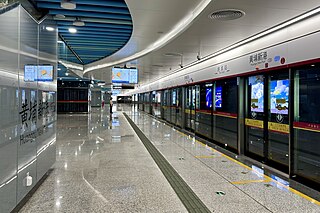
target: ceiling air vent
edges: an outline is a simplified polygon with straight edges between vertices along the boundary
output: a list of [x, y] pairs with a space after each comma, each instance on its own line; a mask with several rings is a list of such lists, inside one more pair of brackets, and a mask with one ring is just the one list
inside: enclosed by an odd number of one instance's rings
[[222, 9], [224, 10], [219, 10], [214, 12], [209, 15], [209, 18], [215, 20], [223, 20], [221, 21], [234, 20], [240, 18], [246, 14], [243, 11], [235, 9]]

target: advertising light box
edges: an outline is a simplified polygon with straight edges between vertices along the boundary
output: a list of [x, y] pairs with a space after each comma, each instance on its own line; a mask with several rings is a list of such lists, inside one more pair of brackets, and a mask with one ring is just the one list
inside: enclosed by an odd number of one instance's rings
[[263, 76], [257, 75], [259, 76], [255, 76], [249, 77], [249, 85], [251, 85], [251, 111], [254, 112], [264, 112], [264, 89]]
[[114, 68], [116, 67], [112, 68], [112, 83], [122, 83], [137, 84], [138, 82], [138, 70], [135, 68]]
[[222, 88], [221, 86], [217, 86], [216, 88], [215, 99], [215, 107], [218, 108], [222, 108]]
[[212, 88], [206, 88], [206, 107], [208, 108], [212, 108]]
[[288, 114], [288, 110], [289, 104], [288, 106], [289, 98], [289, 80], [276, 80], [270, 82], [270, 99], [271, 108], [270, 106], [271, 112], [271, 113], [278, 114], [283, 114], [287, 115]]

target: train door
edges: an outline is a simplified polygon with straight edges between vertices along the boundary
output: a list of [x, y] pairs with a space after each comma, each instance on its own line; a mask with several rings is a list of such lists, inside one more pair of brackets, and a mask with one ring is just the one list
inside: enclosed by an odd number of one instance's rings
[[285, 172], [288, 172], [289, 160], [289, 94], [290, 90], [289, 71], [279, 72], [266, 75], [258, 75], [248, 77], [246, 87], [247, 102], [246, 103], [246, 117], [245, 121], [246, 129], [246, 141], [245, 148], [246, 154], [264, 163], [271, 165], [276, 168]]

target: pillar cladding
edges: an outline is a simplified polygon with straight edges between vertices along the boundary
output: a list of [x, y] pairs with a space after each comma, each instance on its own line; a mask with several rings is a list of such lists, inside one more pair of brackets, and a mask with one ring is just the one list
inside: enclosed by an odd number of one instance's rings
[[45, 29], [46, 25], [55, 26], [47, 20], [39, 23], [32, 18], [21, 6], [18, 5], [10, 10], [0, 10], [0, 26], [1, 30], [0, 47], [0, 124], [0, 212], [4, 213], [12, 211], [23, 199], [52, 166], [55, 162], [56, 120], [56, 97], [57, 31], [50, 32]]

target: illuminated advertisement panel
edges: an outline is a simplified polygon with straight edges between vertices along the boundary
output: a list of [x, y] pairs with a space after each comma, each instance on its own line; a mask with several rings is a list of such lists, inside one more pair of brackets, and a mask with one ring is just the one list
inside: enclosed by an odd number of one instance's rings
[[208, 108], [212, 108], [212, 88], [206, 88], [206, 107]]
[[222, 108], [222, 88], [221, 86], [217, 86], [216, 88], [215, 99], [215, 107], [218, 108]]
[[255, 76], [249, 77], [249, 85], [251, 85], [251, 111], [254, 112], [263, 112], [264, 110], [264, 89], [263, 76], [259, 75], [260, 76]]
[[289, 104], [288, 106], [289, 98], [289, 80], [273, 80], [275, 81], [270, 81], [270, 109], [271, 113], [278, 114], [283, 114], [287, 115], [288, 114], [288, 110]]

